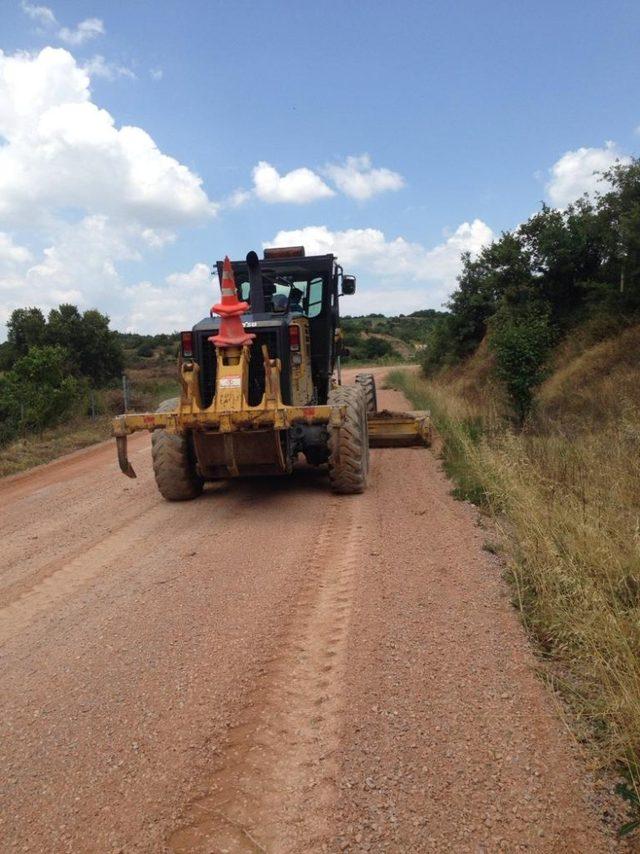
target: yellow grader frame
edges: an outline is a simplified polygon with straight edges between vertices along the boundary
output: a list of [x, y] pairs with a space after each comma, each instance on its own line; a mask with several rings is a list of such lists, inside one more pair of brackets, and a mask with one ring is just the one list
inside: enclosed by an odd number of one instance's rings
[[[192, 438], [199, 469], [205, 478], [237, 477], [243, 475], [288, 473], [293, 465], [286, 453], [285, 435], [300, 425], [323, 427], [328, 431], [339, 431], [346, 416], [345, 406], [327, 404], [300, 406], [283, 404], [280, 390], [280, 360], [270, 358], [266, 346], [262, 347], [265, 378], [265, 392], [258, 406], [249, 406], [247, 390], [250, 346], [217, 348], [216, 389], [210, 406], [203, 407], [198, 379], [199, 365], [194, 362], [183, 362], [180, 367], [181, 395], [176, 408], [152, 413], [129, 413], [116, 417], [113, 422], [120, 468], [128, 477], [136, 477], [127, 454], [127, 437], [138, 430], [159, 431]], [[431, 440], [430, 418], [427, 412], [393, 413], [384, 411], [367, 415], [368, 441], [370, 447], [395, 447], [413, 445], [429, 445]]]
[[[335, 493], [352, 494], [365, 490], [369, 471], [369, 447], [430, 444], [430, 425], [427, 413], [378, 413], [373, 375], [357, 374], [355, 386], [340, 385], [340, 356], [343, 351], [338, 324], [337, 297], [355, 292], [355, 277], [345, 276], [333, 255], [305, 257], [304, 247], [267, 250], [262, 263], [254, 251], [236, 266], [248, 287], [251, 304], [240, 298], [230, 257], [218, 263], [222, 300], [211, 308], [210, 317], [216, 314], [220, 321], [205, 320], [181, 335], [180, 362], [181, 398], [163, 403], [156, 413], [126, 414], [115, 418], [114, 425], [120, 468], [128, 477], [136, 477], [127, 455], [127, 436], [142, 429], [152, 431], [152, 456], [156, 485], [167, 500], [187, 500], [199, 496], [205, 481], [243, 476], [290, 473], [301, 452], [312, 465], [327, 465], [330, 485]], [[283, 362], [285, 370], [286, 404], [283, 399]], [[338, 372], [338, 383], [331, 379], [334, 365]], [[251, 364], [251, 359], [263, 361], [261, 365]]]

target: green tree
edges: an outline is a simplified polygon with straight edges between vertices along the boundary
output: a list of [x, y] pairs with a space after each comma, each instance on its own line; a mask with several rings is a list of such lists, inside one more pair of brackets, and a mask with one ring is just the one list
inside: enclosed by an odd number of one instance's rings
[[423, 371], [426, 376], [430, 376], [454, 360], [453, 343], [450, 326], [451, 322], [451, 317], [447, 315], [437, 319], [433, 324], [427, 336], [421, 360]]
[[46, 335], [46, 321], [42, 312], [38, 307], [14, 309], [7, 324], [8, 340], [14, 351], [16, 357], [25, 355], [30, 347], [44, 344]]
[[21, 429], [34, 429], [39, 430], [64, 418], [78, 400], [82, 387], [78, 379], [70, 375], [68, 370], [69, 354], [64, 348], [57, 346], [33, 346], [28, 353], [17, 360], [10, 371], [6, 372], [0, 379], [0, 441], [7, 441]]
[[458, 286], [448, 305], [451, 316], [448, 327], [451, 338], [451, 350], [458, 359], [463, 359], [474, 351], [486, 334], [488, 321], [495, 313], [501, 301], [508, 295], [513, 295], [532, 284], [530, 256], [518, 234], [505, 232], [499, 239], [483, 249], [474, 261], [468, 252], [462, 255], [463, 268], [458, 280]]
[[497, 314], [493, 321], [488, 345], [495, 355], [495, 370], [497, 375], [504, 383], [510, 398], [518, 423], [522, 425], [531, 408], [535, 390], [545, 377], [546, 369], [546, 361], [553, 339], [548, 313], [544, 304], [529, 303], [515, 311], [504, 308]]
[[121, 344], [116, 334], [109, 329], [109, 317], [96, 310], [89, 310], [81, 314], [75, 305], [63, 304], [49, 313], [47, 328], [47, 340], [50, 344], [64, 347], [70, 353], [72, 360], [72, 371], [90, 379], [93, 385], [98, 386], [102, 385], [122, 372], [124, 360]]
[[608, 232], [607, 246], [609, 253], [608, 262], [609, 280], [612, 284], [611, 299], [623, 311], [636, 311], [640, 306], [640, 159], [635, 159], [629, 164], [616, 164], [602, 176], [612, 186], [609, 191], [601, 195], [598, 205], [598, 211]]

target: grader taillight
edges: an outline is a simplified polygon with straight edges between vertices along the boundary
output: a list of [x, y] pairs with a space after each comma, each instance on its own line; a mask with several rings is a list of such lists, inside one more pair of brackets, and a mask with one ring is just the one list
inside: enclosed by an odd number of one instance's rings
[[191, 331], [186, 331], [181, 333], [181, 351], [183, 359], [193, 359], [193, 335]]
[[300, 328], [297, 324], [292, 324], [289, 328], [289, 340], [291, 352], [292, 351], [296, 352], [300, 350]]

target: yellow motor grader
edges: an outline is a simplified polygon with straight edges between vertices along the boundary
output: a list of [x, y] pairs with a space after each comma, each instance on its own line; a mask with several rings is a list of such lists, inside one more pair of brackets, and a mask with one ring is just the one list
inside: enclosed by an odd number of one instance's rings
[[127, 456], [127, 435], [139, 430], [152, 430], [152, 458], [157, 488], [167, 500], [186, 500], [199, 496], [206, 481], [235, 477], [291, 473], [300, 453], [314, 466], [326, 465], [332, 490], [345, 494], [362, 492], [366, 487], [369, 468], [369, 448], [431, 443], [428, 412], [378, 413], [374, 377], [368, 373], [357, 374], [353, 385], [341, 385], [340, 357], [346, 355], [339, 328], [339, 297], [355, 293], [356, 279], [345, 274], [333, 255], [306, 256], [303, 247], [265, 249], [263, 260], [251, 251], [245, 261], [231, 262], [227, 258], [216, 265], [223, 299], [192, 330], [181, 333], [179, 365], [181, 397], [164, 402], [155, 413], [127, 413], [113, 419], [120, 469], [131, 478], [136, 476]]

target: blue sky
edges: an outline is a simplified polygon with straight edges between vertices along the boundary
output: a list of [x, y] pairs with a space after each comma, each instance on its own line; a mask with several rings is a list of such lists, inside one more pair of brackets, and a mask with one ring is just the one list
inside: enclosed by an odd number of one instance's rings
[[[206, 267], [226, 253], [238, 258], [275, 240], [302, 239], [312, 251], [335, 251], [359, 280], [358, 294], [343, 310], [396, 312], [441, 305], [454, 285], [460, 250], [477, 251], [492, 235], [518, 224], [545, 200], [563, 206], [580, 192], [594, 190], [593, 170], [637, 153], [640, 121], [640, 4], [623, 2], [312, 3], [308, 2], [32, 2], [4, 0], [0, 6], [0, 260], [0, 323], [16, 305], [39, 303], [47, 308], [63, 298], [110, 312], [116, 326], [156, 332], [193, 321], [211, 299]], [[150, 144], [120, 130], [128, 125], [142, 130]]]

